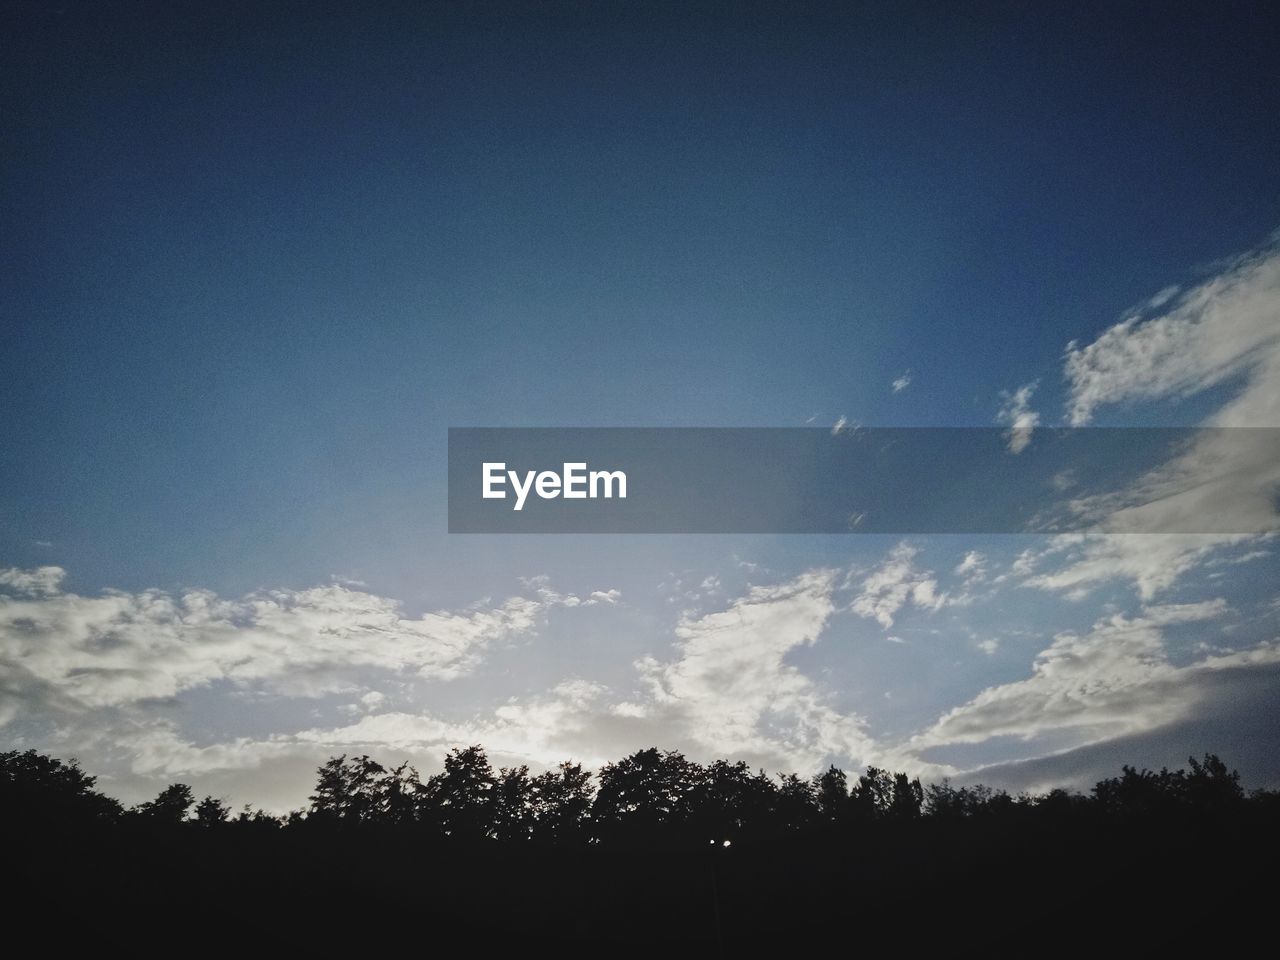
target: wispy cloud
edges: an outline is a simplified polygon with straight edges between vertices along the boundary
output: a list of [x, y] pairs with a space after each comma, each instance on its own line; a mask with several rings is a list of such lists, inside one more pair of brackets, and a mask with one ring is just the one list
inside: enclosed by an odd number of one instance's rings
[[1280, 396], [1275, 389], [1280, 373], [1280, 249], [1270, 246], [1234, 261], [1227, 269], [1185, 292], [1166, 291], [1086, 345], [1068, 344], [1064, 369], [1070, 391], [1066, 420], [1076, 427], [1090, 422], [1099, 407], [1127, 401], [1189, 396], [1238, 376], [1245, 378], [1244, 390], [1215, 419], [1223, 425], [1280, 426]]
[[[1219, 273], [1185, 291], [1169, 287], [1087, 345], [1068, 344], [1063, 368], [1069, 389], [1066, 418], [1072, 425], [1087, 425], [1100, 408], [1124, 402], [1186, 397], [1232, 382], [1235, 388], [1203, 425], [1210, 427], [1280, 427], [1280, 249], [1273, 245], [1232, 261]], [[1067, 508], [1100, 534], [1054, 539], [1045, 554], [1061, 554], [1067, 562], [1026, 581], [1031, 586], [1078, 593], [1113, 579], [1130, 580], [1147, 601], [1218, 551], [1280, 530], [1274, 492], [1280, 485], [1280, 431], [1207, 430], [1162, 464], [1123, 488], [1070, 500]], [[1024, 404], [1014, 394], [1001, 415], [1014, 422]]]
[[1164, 648], [1162, 629], [1177, 624], [1210, 621], [1228, 612], [1222, 600], [1145, 608], [1135, 617], [1116, 615], [1097, 622], [1086, 634], [1062, 633], [1037, 657], [1030, 678], [987, 688], [967, 703], [948, 712], [926, 730], [911, 739], [911, 747], [918, 752], [945, 745], [983, 742], [1006, 735], [1026, 740], [1053, 735], [1058, 747], [1081, 745], [1152, 730], [1179, 720], [1192, 710], [1202, 696], [1200, 683], [1208, 672], [1244, 668], [1280, 662], [1280, 642], [1265, 643], [1246, 650], [1207, 657], [1182, 667], [1171, 664]]
[[[39, 687], [86, 708], [113, 706], [166, 697], [220, 680], [238, 684], [261, 684], [282, 695], [314, 695], [351, 687], [350, 673], [357, 668], [376, 668], [444, 681], [473, 671], [489, 644], [532, 630], [551, 607], [616, 601], [616, 594], [605, 590], [585, 599], [555, 592], [541, 584], [536, 597], [513, 596], [502, 602], [458, 612], [443, 611], [406, 618], [396, 601], [337, 584], [302, 590], [266, 590], [233, 601], [196, 589], [177, 595], [153, 589], [137, 593], [108, 591], [94, 598], [60, 591], [61, 568], [41, 568], [31, 571], [5, 571], [0, 581], [18, 594], [0, 597], [0, 661], [26, 678], [26, 700]], [[0, 719], [5, 718], [5, 695], [0, 691]]]
[[919, 550], [904, 540], [895, 546], [876, 569], [864, 578], [858, 587], [858, 593], [850, 607], [853, 612], [861, 616], [874, 619], [886, 630], [893, 626], [895, 617], [901, 609], [909, 603], [927, 610], [937, 610], [947, 602], [947, 596], [938, 592], [938, 583], [931, 571], [921, 571], [915, 567], [914, 562]]
[[1011, 393], [1006, 391], [1001, 393], [1002, 403], [996, 417], [997, 422], [1009, 426], [1006, 436], [1009, 450], [1015, 454], [1019, 454], [1030, 444], [1034, 430], [1039, 425], [1040, 415], [1030, 407], [1031, 397], [1038, 387], [1040, 381], [1034, 381], [1020, 387]]
[[1230, 537], [1194, 534], [1163, 534], [1158, 536], [1089, 534], [1070, 534], [1051, 538], [1043, 549], [1030, 551], [1021, 558], [1017, 573], [1024, 576], [1023, 585], [1050, 591], [1065, 592], [1079, 597], [1092, 588], [1114, 582], [1130, 583], [1145, 602], [1173, 586], [1182, 577], [1217, 552], [1237, 544], [1250, 542], [1256, 538], [1244, 535]]
[[134, 772], [151, 778], [250, 769], [355, 749], [417, 757], [438, 755], [453, 745], [482, 742], [499, 761], [549, 765], [570, 756], [594, 764], [655, 743], [677, 745], [696, 758], [735, 757], [776, 769], [815, 770], [831, 757], [853, 757], [873, 762], [878, 755], [861, 717], [836, 710], [820, 686], [784, 660], [791, 650], [816, 643], [833, 612], [833, 570], [815, 570], [781, 583], [753, 588], [714, 613], [680, 618], [670, 658], [644, 657], [634, 665], [638, 687], [632, 694], [619, 694], [603, 683], [580, 678], [565, 679], [544, 693], [507, 701], [488, 714], [450, 722], [429, 712], [377, 711], [386, 701], [366, 693], [346, 713], [359, 718], [343, 726], [313, 728], [204, 746], [194, 745], [168, 721], [148, 722], [117, 734], [131, 752]]
[[34, 569], [7, 568], [0, 570], [0, 586], [10, 588], [18, 594], [33, 596], [48, 596], [58, 593], [66, 572], [59, 566], [42, 566]]

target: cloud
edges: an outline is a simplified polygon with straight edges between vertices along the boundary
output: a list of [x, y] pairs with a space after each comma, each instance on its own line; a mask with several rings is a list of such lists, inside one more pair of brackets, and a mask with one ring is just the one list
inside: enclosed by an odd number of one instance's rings
[[927, 610], [939, 610], [947, 601], [947, 595], [938, 593], [938, 584], [931, 571], [920, 571], [915, 568], [913, 562], [919, 550], [905, 541], [896, 545], [878, 567], [861, 582], [858, 594], [849, 609], [861, 616], [875, 619], [885, 630], [893, 626], [895, 616], [908, 602]]
[[63, 568], [55, 566], [44, 566], [32, 569], [7, 568], [0, 571], [0, 586], [7, 587], [18, 593], [33, 596], [45, 596], [57, 593], [65, 576]]
[[947, 712], [929, 728], [911, 739], [910, 746], [916, 753], [947, 745], [981, 743], [997, 737], [1015, 737], [1024, 740], [1053, 737], [1060, 747], [1074, 747], [1149, 731], [1187, 718], [1205, 697], [1205, 679], [1217, 671], [1238, 670], [1280, 663], [1280, 642], [1265, 643], [1245, 650], [1212, 655], [1185, 666], [1174, 666], [1166, 656], [1162, 629], [1173, 625], [1211, 621], [1228, 612], [1221, 599], [1197, 603], [1146, 607], [1135, 617], [1116, 615], [1100, 620], [1086, 634], [1062, 633], [1036, 659], [1029, 678], [985, 689], [970, 701]]
[[665, 663], [649, 657], [637, 664], [650, 692], [637, 714], [677, 722], [682, 734], [714, 754], [795, 760], [799, 756], [810, 763], [828, 755], [863, 755], [870, 747], [857, 718], [841, 715], [826, 705], [811, 681], [783, 660], [790, 649], [815, 643], [833, 610], [831, 571], [812, 571], [788, 582], [768, 587], [754, 587], [724, 610], [691, 619], [685, 617], [677, 626], [677, 657]]
[[837, 436], [846, 431], [849, 426], [849, 420], [845, 415], [841, 415], [834, 424], [831, 430], [831, 436]]
[[166, 697], [216, 681], [263, 685], [277, 694], [312, 695], [350, 687], [349, 673], [355, 668], [375, 668], [439, 680], [453, 679], [473, 670], [490, 644], [531, 631], [550, 607], [615, 601], [613, 591], [583, 600], [542, 587], [537, 598], [514, 596], [500, 603], [457, 612], [442, 611], [407, 618], [394, 600], [335, 584], [304, 590], [261, 591], [237, 600], [221, 599], [210, 591], [193, 590], [177, 595], [153, 589], [137, 593], [107, 591], [95, 598], [58, 591], [62, 570], [42, 567], [34, 571], [8, 571], [4, 584], [21, 592], [16, 596], [0, 596], [0, 669], [8, 676], [20, 675], [85, 708], [115, 706]]
[[[359, 751], [415, 759], [429, 769], [449, 747], [482, 742], [496, 762], [549, 766], [570, 757], [594, 766], [652, 744], [677, 747], [696, 759], [731, 757], [774, 769], [815, 771], [835, 757], [874, 761], [877, 754], [860, 717], [835, 710], [824, 691], [784, 659], [791, 650], [816, 643], [834, 610], [832, 570], [815, 570], [783, 583], [753, 588], [721, 610], [699, 616], [684, 616], [677, 622], [672, 657], [644, 657], [635, 664], [636, 691], [624, 695], [599, 682], [569, 677], [542, 694], [506, 701], [486, 715], [451, 721], [428, 712], [375, 711], [387, 702], [367, 693], [348, 715], [364, 714], [346, 724], [205, 745], [189, 743], [168, 721], [149, 721], [117, 732], [116, 741], [127, 745], [132, 775], [149, 778], [205, 778], [234, 770], [259, 771], [266, 765], [316, 763], [332, 753]], [[296, 793], [276, 806], [296, 803]]]
[[1201, 671], [1192, 680], [1199, 697], [1196, 709], [1180, 720], [1157, 728], [1026, 759], [977, 767], [956, 777], [959, 782], [985, 784], [1014, 792], [1025, 791], [1037, 793], [1064, 786], [1086, 791], [1101, 779], [1115, 777], [1123, 765], [1137, 762], [1150, 769], [1186, 767], [1188, 757], [1216, 753], [1241, 773], [1243, 783], [1273, 788], [1280, 787], [1280, 774], [1274, 760], [1280, 750], [1280, 662]]
[[987, 574], [985, 556], [977, 550], [969, 550], [964, 556], [960, 564], [954, 569], [954, 573], [964, 579], [966, 586], [980, 582], [986, 578]]
[[1030, 399], [1038, 387], [1040, 381], [1034, 381], [1020, 387], [1012, 393], [1005, 391], [1001, 393], [1002, 403], [996, 417], [997, 422], [1010, 426], [1006, 435], [1009, 450], [1015, 454], [1021, 453], [1030, 443], [1034, 429], [1038, 426], [1040, 419], [1039, 414], [1030, 408]]
[[909, 369], [892, 381], [891, 388], [894, 394], [900, 393], [908, 387], [912, 381], [911, 371]]
[[1234, 388], [1202, 425], [1208, 427], [1174, 449], [1167, 460], [1123, 488], [1068, 500], [1064, 508], [1097, 534], [1055, 539], [1039, 557], [1063, 554], [1064, 565], [1026, 580], [1028, 585], [1077, 595], [1111, 579], [1129, 580], [1147, 601], [1222, 549], [1270, 537], [1280, 530], [1275, 491], [1280, 488], [1280, 429], [1280, 376], [1280, 249], [1273, 245], [1232, 261], [1216, 275], [1187, 290], [1167, 288], [1087, 345], [1068, 344], [1063, 367], [1068, 386], [1067, 421], [1077, 427], [1089, 423], [1100, 408], [1123, 402], [1184, 398], [1231, 382]]
[[[1141, 599], [1147, 602], [1174, 585], [1181, 577], [1201, 564], [1210, 555], [1234, 545], [1251, 542], [1257, 538], [1242, 535], [1230, 537], [1195, 534], [1165, 534], [1157, 536], [1130, 534], [1068, 534], [1052, 538], [1043, 550], [1030, 552], [1018, 559], [1018, 573], [1025, 575], [1021, 585], [1050, 591], [1073, 592], [1077, 597], [1097, 586], [1118, 580], [1131, 582]], [[1045, 558], [1059, 558], [1058, 567], [1039, 573], [1030, 572]]]
[[[1223, 419], [1242, 425], [1280, 426], [1280, 398], [1274, 390], [1280, 367], [1280, 249], [1271, 246], [1237, 259], [1219, 274], [1179, 295], [1168, 290], [1150, 300], [1147, 307], [1123, 319], [1086, 346], [1067, 345], [1065, 372], [1069, 387], [1067, 421], [1076, 427], [1089, 423], [1099, 407], [1127, 401], [1189, 396], [1239, 376], [1248, 380], [1242, 395], [1223, 412]], [[1161, 313], [1152, 316], [1150, 311], [1168, 307]]]

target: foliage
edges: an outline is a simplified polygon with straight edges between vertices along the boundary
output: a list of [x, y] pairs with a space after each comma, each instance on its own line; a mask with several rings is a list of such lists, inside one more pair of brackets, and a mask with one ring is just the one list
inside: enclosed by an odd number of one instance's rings
[[1189, 770], [1151, 772], [1125, 765], [1120, 776], [1099, 781], [1088, 796], [1057, 788], [1041, 795], [1015, 797], [981, 785], [955, 786], [948, 780], [926, 786], [904, 773], [869, 767], [853, 781], [835, 765], [808, 781], [790, 773], [773, 777], [742, 762], [719, 760], [702, 766], [676, 751], [648, 748], [603, 766], [597, 775], [572, 761], [532, 775], [526, 765], [494, 769], [481, 745], [451, 749], [441, 771], [424, 782], [408, 762], [389, 768], [365, 755], [332, 757], [319, 768], [309, 809], [280, 817], [247, 806], [234, 817], [224, 800], [208, 795], [197, 803], [190, 786], [177, 782], [129, 810], [94, 790], [95, 781], [73, 761], [66, 763], [30, 751], [0, 753], [0, 820], [7, 824], [66, 825], [133, 823], [150, 830], [174, 828], [281, 830], [380, 826], [415, 829], [446, 843], [498, 842], [503, 843], [723, 846], [829, 836], [831, 831], [888, 830], [923, 819], [939, 822], [1031, 820], [1050, 824], [1091, 819], [1166, 822], [1189, 817], [1229, 818], [1243, 808], [1280, 814], [1280, 795], [1263, 790], [1246, 797], [1237, 774], [1215, 755], [1189, 760]]

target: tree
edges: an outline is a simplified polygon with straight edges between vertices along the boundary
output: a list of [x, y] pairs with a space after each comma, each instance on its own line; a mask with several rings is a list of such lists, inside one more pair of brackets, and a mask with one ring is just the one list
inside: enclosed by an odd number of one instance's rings
[[194, 820], [202, 826], [209, 827], [224, 824], [228, 819], [231, 809], [221, 800], [211, 796], [207, 796], [196, 805]]
[[526, 765], [513, 768], [502, 768], [496, 778], [493, 794], [493, 810], [494, 834], [498, 839], [507, 841], [528, 840], [532, 835], [535, 820], [532, 799], [532, 786]]
[[746, 763], [718, 760], [701, 769], [691, 797], [691, 821], [696, 837], [719, 843], [726, 841], [736, 843], [745, 837], [764, 832], [773, 813], [775, 788], [770, 778], [762, 770], [754, 775]]
[[898, 819], [914, 819], [921, 816], [924, 800], [924, 792], [919, 779], [909, 779], [906, 773], [895, 773], [893, 782], [892, 799], [888, 813]]
[[1221, 812], [1235, 807], [1245, 796], [1240, 784], [1238, 772], [1229, 769], [1217, 755], [1206, 754], [1202, 763], [1190, 756], [1191, 773], [1186, 776], [1187, 803], [1195, 809], [1208, 812]]
[[346, 770], [346, 756], [331, 757], [318, 770], [318, 778], [315, 792], [310, 796], [312, 816], [318, 819], [342, 819], [347, 808], [348, 800], [348, 780]]
[[832, 765], [828, 770], [814, 778], [813, 789], [819, 817], [830, 825], [841, 821], [848, 811], [850, 800], [847, 777], [844, 771]]
[[163, 824], [174, 824], [183, 822], [187, 817], [187, 811], [195, 802], [193, 792], [187, 784], [175, 783], [162, 790], [155, 799], [143, 803], [133, 808], [132, 814], [151, 822]]
[[1131, 817], [1166, 816], [1182, 804], [1185, 794], [1185, 775], [1181, 770], [1172, 772], [1164, 768], [1158, 773], [1125, 765], [1120, 778], [1109, 778], [1098, 782], [1093, 789], [1095, 801], [1103, 812], [1112, 816]]
[[552, 842], [564, 842], [581, 838], [592, 806], [594, 795], [590, 772], [578, 764], [565, 761], [554, 771], [545, 771], [532, 779], [530, 787], [535, 837]]
[[393, 824], [406, 824], [422, 819], [426, 803], [427, 789], [421, 781], [417, 770], [406, 762], [388, 771], [382, 776], [379, 788], [381, 795], [381, 812], [386, 821]]
[[446, 837], [474, 839], [494, 835], [494, 808], [496, 779], [483, 748], [477, 745], [464, 748], [454, 748], [444, 760], [444, 772], [429, 779], [428, 788], [433, 810]]
[[344, 755], [330, 758], [318, 771], [318, 779], [315, 793], [311, 796], [313, 816], [319, 819], [352, 822], [368, 821], [380, 818], [387, 806], [384, 778], [387, 772], [384, 767], [366, 756], [350, 758]]
[[785, 833], [797, 832], [810, 826], [818, 816], [818, 807], [812, 784], [793, 773], [779, 775], [779, 782], [775, 796], [773, 821], [776, 830]]
[[96, 778], [85, 774], [74, 759], [66, 763], [28, 750], [24, 752], [13, 751], [0, 753], [0, 806], [7, 824], [21, 826], [56, 824], [62, 827], [108, 823], [119, 818], [123, 809], [118, 802], [95, 791]]
[[893, 803], [894, 781], [893, 775], [887, 771], [871, 766], [858, 780], [851, 794], [851, 806], [857, 819], [867, 820], [874, 819], [886, 814]]
[[[259, 830], [275, 830], [285, 824], [282, 819], [272, 815], [261, 809], [253, 809], [251, 805], [246, 804], [232, 822], [238, 827]], [[302, 820], [300, 812], [294, 812], [289, 815], [287, 822], [292, 825], [300, 824]]]
[[602, 839], [637, 841], [659, 837], [675, 838], [681, 835], [688, 819], [691, 791], [699, 776], [699, 768], [678, 752], [650, 748], [635, 753], [618, 762], [604, 765], [599, 774], [600, 784], [593, 807], [592, 816]]

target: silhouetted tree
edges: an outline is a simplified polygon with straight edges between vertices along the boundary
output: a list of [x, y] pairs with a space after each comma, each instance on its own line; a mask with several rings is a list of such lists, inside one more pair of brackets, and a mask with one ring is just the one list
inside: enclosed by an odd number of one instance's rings
[[382, 816], [388, 823], [401, 825], [415, 822], [423, 818], [425, 810], [429, 808], [426, 786], [421, 782], [418, 771], [406, 761], [384, 773], [377, 784], [380, 800], [379, 808]]
[[845, 819], [849, 813], [850, 799], [847, 776], [843, 770], [831, 765], [828, 770], [813, 779], [813, 791], [819, 817], [828, 824], [835, 824]]
[[1240, 784], [1238, 772], [1229, 769], [1217, 755], [1205, 754], [1202, 764], [1193, 757], [1188, 758], [1191, 770], [1186, 777], [1186, 798], [1189, 805], [1198, 810], [1218, 813], [1233, 809], [1245, 796]]
[[772, 781], [764, 771], [754, 774], [745, 762], [730, 763], [724, 760], [717, 760], [702, 769], [693, 787], [690, 802], [691, 825], [695, 833], [712, 842], [738, 842], [741, 838], [762, 833], [767, 829], [773, 813], [775, 789]]
[[[877, 823], [908, 822], [927, 817], [944, 824], [979, 819], [998, 831], [1023, 823], [1060, 825], [1095, 818], [1125, 821], [1218, 817], [1232, 812], [1280, 817], [1280, 794], [1263, 790], [1246, 797], [1237, 774], [1213, 754], [1189, 759], [1190, 770], [1152, 772], [1125, 765], [1120, 776], [1099, 781], [1088, 796], [1063, 790], [1016, 798], [981, 785], [954, 787], [947, 779], [924, 788], [919, 779], [870, 766], [849, 789], [847, 775], [834, 765], [808, 781], [790, 773], [773, 778], [741, 761], [716, 760], [703, 767], [675, 751], [641, 750], [602, 768], [594, 791], [591, 772], [569, 762], [531, 777], [526, 765], [493, 770], [482, 746], [451, 749], [442, 771], [423, 782], [407, 761], [389, 770], [367, 756], [334, 756], [319, 768], [310, 810], [279, 817], [247, 806], [233, 818], [224, 801], [208, 795], [196, 805], [190, 786], [174, 783], [128, 812], [129, 823], [159, 826], [185, 823], [194, 804], [193, 823], [208, 828], [225, 824], [272, 831], [314, 823], [424, 825], [454, 839], [520, 842], [535, 838], [548, 843], [598, 842], [685, 845], [786, 842], [807, 834], [827, 842], [840, 838], [832, 827], [874, 830]], [[121, 818], [121, 805], [93, 791], [94, 780], [76, 767], [29, 751], [0, 753], [0, 824], [10, 826], [112, 823]]]
[[313, 814], [317, 819], [346, 822], [370, 821], [379, 819], [386, 810], [387, 800], [384, 780], [387, 770], [366, 755], [349, 759], [344, 755], [332, 758], [319, 768], [316, 791], [311, 797]]
[[774, 830], [780, 833], [793, 833], [804, 830], [814, 823], [818, 815], [818, 807], [812, 784], [795, 774], [780, 774], [774, 801]]
[[1109, 778], [1097, 783], [1093, 790], [1094, 798], [1105, 814], [1127, 817], [1167, 816], [1181, 804], [1185, 791], [1185, 776], [1182, 771], [1171, 772], [1164, 768], [1158, 773], [1125, 765], [1120, 778]]
[[591, 773], [576, 763], [562, 762], [556, 770], [543, 772], [531, 780], [531, 802], [533, 810], [535, 836], [553, 842], [576, 840], [582, 837], [594, 798], [594, 791], [591, 781]]
[[347, 807], [348, 788], [346, 766], [346, 756], [332, 757], [318, 769], [318, 779], [314, 794], [310, 796], [312, 816], [318, 819], [342, 819]]
[[1086, 812], [1089, 807], [1089, 799], [1075, 792], [1060, 788], [1055, 788], [1044, 795], [1031, 798], [1030, 802], [1037, 810], [1059, 821], [1078, 816]]
[[187, 784], [175, 783], [162, 790], [155, 799], [139, 804], [130, 811], [131, 815], [156, 823], [173, 824], [180, 823], [186, 819], [188, 810], [196, 802], [191, 789]]
[[114, 821], [121, 815], [122, 807], [118, 802], [95, 791], [96, 778], [85, 774], [74, 759], [66, 763], [39, 754], [33, 750], [23, 752], [13, 751], [0, 753], [0, 811], [6, 821], [26, 824], [57, 823], [65, 827], [75, 824], [100, 824]]
[[474, 839], [494, 835], [496, 779], [483, 748], [476, 745], [465, 748], [454, 748], [444, 760], [444, 771], [429, 779], [428, 788], [433, 812], [446, 836], [462, 839]]
[[194, 821], [205, 827], [220, 825], [227, 821], [230, 813], [230, 808], [218, 798], [207, 796], [196, 805]]
[[919, 779], [909, 779], [906, 773], [895, 773], [893, 781], [892, 800], [888, 811], [890, 815], [898, 819], [914, 819], [922, 815], [924, 799], [924, 792]]
[[969, 814], [966, 807], [964, 790], [953, 787], [949, 778], [944, 778], [941, 782], [930, 784], [925, 790], [925, 810], [930, 817], [941, 819], [959, 819]]
[[859, 778], [851, 793], [851, 809], [858, 820], [872, 820], [887, 814], [893, 803], [894, 789], [894, 777], [887, 771], [871, 766]]
[[697, 766], [678, 752], [649, 748], [635, 753], [615, 763], [606, 764], [599, 773], [600, 784], [593, 807], [592, 818], [599, 836], [604, 839], [623, 840], [644, 840], [662, 836], [673, 839], [683, 834], [690, 808], [689, 799], [699, 774]]
[[[261, 809], [255, 809], [247, 803], [232, 821], [238, 828], [265, 831], [273, 831], [283, 826], [285, 821]], [[292, 825], [299, 825], [303, 820], [302, 813], [299, 811], [289, 815], [288, 822]]]
[[531, 839], [535, 821], [531, 783], [526, 765], [514, 768], [502, 768], [497, 776], [493, 792], [493, 824], [494, 834], [498, 839], [510, 841]]

